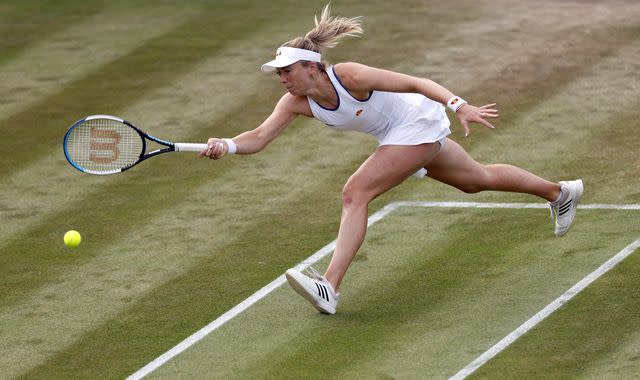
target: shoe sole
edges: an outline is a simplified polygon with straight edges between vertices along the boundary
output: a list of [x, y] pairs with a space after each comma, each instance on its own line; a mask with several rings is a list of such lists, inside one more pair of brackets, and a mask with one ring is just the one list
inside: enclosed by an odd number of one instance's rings
[[288, 282], [293, 289], [310, 303], [320, 312], [326, 314], [335, 314], [335, 308], [327, 308], [323, 307], [303, 284], [297, 279], [298, 273], [294, 271], [288, 271], [284, 274]]

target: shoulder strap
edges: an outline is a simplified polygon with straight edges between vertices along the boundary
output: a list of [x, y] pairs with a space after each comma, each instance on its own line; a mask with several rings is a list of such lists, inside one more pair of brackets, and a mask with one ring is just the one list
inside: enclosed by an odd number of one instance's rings
[[327, 68], [327, 73], [329, 77], [332, 82], [334, 87], [338, 93], [338, 95], [342, 97], [346, 96], [351, 97], [350, 93], [345, 88], [337, 75], [334, 70], [334, 66], [329, 66], [331, 67]]

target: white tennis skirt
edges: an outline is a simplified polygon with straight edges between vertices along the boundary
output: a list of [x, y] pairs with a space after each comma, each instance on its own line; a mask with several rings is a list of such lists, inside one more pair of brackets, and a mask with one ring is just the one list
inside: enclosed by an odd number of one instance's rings
[[421, 119], [405, 124], [401, 124], [389, 127], [382, 136], [378, 136], [379, 145], [419, 145], [425, 143], [429, 143], [440, 142], [442, 145], [447, 136], [451, 133], [449, 121], [445, 114], [444, 119], [436, 120]]

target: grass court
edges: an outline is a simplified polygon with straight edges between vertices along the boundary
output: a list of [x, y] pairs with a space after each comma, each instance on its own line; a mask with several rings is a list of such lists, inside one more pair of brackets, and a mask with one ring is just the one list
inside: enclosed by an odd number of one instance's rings
[[[267, 3], [251, 0], [198, 2], [30, 0], [0, 2], [0, 242], [0, 378], [127, 378], [333, 241], [337, 234], [342, 184], [377, 145], [370, 136], [331, 131], [314, 120], [299, 118], [261, 154], [232, 157], [215, 162], [184, 153], [156, 157], [120, 175], [98, 177], [80, 173], [67, 164], [61, 147], [67, 127], [87, 114], [111, 114], [125, 118], [155, 136], [174, 141], [203, 142], [210, 136], [232, 137], [261, 123], [285, 91], [275, 77], [258, 72], [280, 44], [308, 31], [325, 3], [276, 0]], [[616, 254], [640, 239], [640, 209], [581, 209], [570, 233], [557, 239], [545, 208], [420, 207], [412, 203], [387, 214], [373, 225], [341, 288], [341, 302], [336, 316], [320, 315], [285, 283], [149, 374], [147, 378], [450, 378]], [[474, 104], [496, 102], [502, 114], [493, 131], [477, 125], [468, 139], [454, 119], [452, 137], [482, 163], [512, 163], [554, 181], [582, 178], [586, 186], [582, 204], [638, 205], [640, 57], [640, 6], [631, 0], [591, 1], [460, 1], [453, 4], [413, 0], [359, 2], [333, 1], [333, 15], [363, 16], [364, 38], [346, 40], [326, 55], [330, 62], [354, 61], [433, 79]], [[640, 376], [640, 279], [640, 259], [635, 249], [630, 255], [470, 375], [474, 378], [619, 379]], [[370, 216], [395, 202], [545, 203], [530, 196], [498, 193], [465, 194], [430, 180], [410, 179], [370, 204]], [[82, 233], [83, 243], [73, 251], [64, 246], [62, 236], [72, 228]], [[323, 270], [328, 256], [315, 265]]]

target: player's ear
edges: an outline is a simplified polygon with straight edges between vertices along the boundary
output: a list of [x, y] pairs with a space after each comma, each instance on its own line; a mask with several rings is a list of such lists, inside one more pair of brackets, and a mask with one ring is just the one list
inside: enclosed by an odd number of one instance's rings
[[307, 63], [310, 68], [311, 72], [314, 74], [319, 74], [323, 72], [323, 67], [320, 63], [316, 62], [309, 62]]

